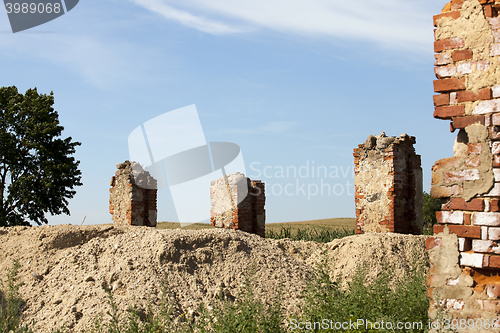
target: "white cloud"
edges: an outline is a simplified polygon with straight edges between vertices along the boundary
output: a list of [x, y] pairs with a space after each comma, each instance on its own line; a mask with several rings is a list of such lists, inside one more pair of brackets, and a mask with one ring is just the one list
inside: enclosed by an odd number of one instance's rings
[[157, 13], [167, 19], [173, 20], [190, 27], [212, 34], [221, 34], [241, 32], [242, 30], [223, 23], [190, 14], [188, 12], [177, 9], [172, 6], [166, 4], [165, 1], [159, 0], [131, 0], [135, 3], [149, 10]]
[[432, 41], [432, 14], [430, 0], [360, 0], [355, 3], [342, 0], [200, 0], [131, 0], [134, 2], [169, 19], [175, 20], [183, 24], [209, 33], [218, 34], [248, 31], [235, 26], [235, 22], [240, 25], [250, 25], [256, 28], [265, 28], [285, 33], [307, 36], [330, 37], [346, 40], [369, 41], [384, 47], [395, 48], [404, 48], [418, 51], [427, 49]]
[[56, 68], [63, 68], [70, 73], [82, 77], [87, 83], [102, 89], [109, 89], [128, 81], [132, 77], [136, 80], [147, 79], [147, 63], [135, 61], [138, 59], [143, 58], [147, 55], [151, 57], [149, 48], [139, 49], [129, 42], [123, 41], [110, 42], [104, 37], [97, 37], [86, 35], [82, 35], [54, 33], [48, 33], [40, 34], [30, 32], [8, 35], [0, 41], [0, 56], [10, 58], [17, 67], [24, 63], [33, 63], [40, 62], [44, 64], [43, 68], [53, 68], [54, 72]]

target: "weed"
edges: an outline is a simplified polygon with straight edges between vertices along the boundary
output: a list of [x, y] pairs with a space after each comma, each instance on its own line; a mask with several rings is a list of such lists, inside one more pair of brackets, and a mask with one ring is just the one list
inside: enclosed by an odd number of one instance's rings
[[20, 325], [20, 317], [19, 313], [21, 308], [24, 303], [19, 293], [19, 289], [23, 284], [19, 282], [17, 276], [19, 268], [19, 264], [17, 260], [13, 263], [12, 267], [9, 271], [8, 275], [6, 292], [1, 292], [6, 288], [0, 280], [0, 333], [7, 333], [11, 331], [16, 332], [23, 329]]
[[[404, 327], [404, 332], [424, 332], [428, 322], [427, 312], [429, 308], [429, 303], [426, 295], [427, 289], [425, 281], [426, 267], [420, 262], [413, 263], [413, 269], [408, 272], [405, 278], [406, 283], [397, 284], [394, 288], [389, 287], [393, 273], [393, 267], [386, 266], [372, 283], [365, 282], [368, 268], [366, 265], [358, 268], [351, 281], [347, 283], [347, 287], [343, 288], [341, 278], [331, 279], [329, 273], [327, 256], [325, 251], [322, 261], [317, 267], [314, 278], [308, 284], [305, 294], [305, 301], [303, 317], [295, 320], [295, 324], [299, 322], [310, 323], [310, 327], [316, 332], [334, 332], [339, 330], [339, 326], [335, 327], [335, 323], [349, 323], [347, 332], [393, 332], [398, 331], [397, 327], [398, 323], [409, 325]], [[386, 323], [382, 327], [380, 323]]]
[[257, 271], [254, 264], [245, 278], [244, 288], [237, 298], [234, 302], [224, 298], [222, 292], [220, 294], [220, 301], [217, 307], [211, 313], [202, 307], [201, 311], [201, 316], [197, 328], [199, 332], [204, 333], [212, 332], [223, 333], [252, 333], [256, 332], [263, 333], [286, 332], [286, 328], [284, 324], [284, 316], [281, 299], [281, 285], [278, 294], [271, 305], [264, 303], [255, 293], [252, 281]]

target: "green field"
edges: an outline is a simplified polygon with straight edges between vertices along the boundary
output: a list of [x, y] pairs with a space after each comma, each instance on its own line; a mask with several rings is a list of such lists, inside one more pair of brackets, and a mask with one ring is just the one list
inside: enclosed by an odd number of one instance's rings
[[[355, 229], [356, 218], [328, 218], [330, 219], [325, 219], [302, 221], [293, 222], [271, 223], [266, 223], [266, 231], [270, 231], [279, 232], [283, 227], [290, 228], [292, 232], [293, 232], [299, 229], [307, 229], [311, 228], [318, 229], [326, 229], [343, 228], [351, 230]], [[158, 229], [172, 229], [181, 228], [180, 223], [176, 222], [160, 222], [156, 225]], [[208, 224], [194, 223], [195, 224], [189, 224], [181, 229], [194, 230], [214, 228]]]

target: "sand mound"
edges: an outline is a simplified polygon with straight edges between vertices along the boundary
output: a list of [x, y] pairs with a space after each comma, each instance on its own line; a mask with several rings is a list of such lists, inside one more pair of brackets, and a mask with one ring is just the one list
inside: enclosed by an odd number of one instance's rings
[[179, 312], [193, 312], [202, 301], [206, 306], [212, 304], [220, 289], [230, 299], [237, 295], [251, 266], [255, 265], [254, 283], [256, 291], [264, 300], [273, 298], [281, 281], [283, 288], [283, 303], [288, 312], [298, 312], [302, 301], [302, 292], [316, 265], [321, 260], [324, 249], [329, 249], [331, 276], [349, 277], [361, 263], [369, 263], [373, 277], [381, 270], [384, 261], [396, 264], [395, 279], [402, 275], [407, 269], [415, 250], [423, 255], [425, 251], [425, 236], [371, 234], [348, 237], [325, 245], [312, 242], [295, 242], [288, 240], [268, 240], [244, 232], [218, 229], [200, 230], [160, 230], [143, 227], [82, 226], [57, 226], [0, 228], [0, 267], [1, 277], [5, 283], [6, 274], [15, 259], [19, 260], [20, 266], [19, 277], [24, 284], [20, 291], [26, 302], [23, 313], [25, 323], [33, 324], [38, 332], [46, 332], [64, 325], [71, 331], [79, 332], [89, 325], [98, 314], [109, 310], [105, 288], [111, 288], [118, 307], [124, 310], [134, 303], [144, 308], [148, 302], [160, 303], [163, 280], [167, 282], [169, 294], [175, 296], [175, 305]]

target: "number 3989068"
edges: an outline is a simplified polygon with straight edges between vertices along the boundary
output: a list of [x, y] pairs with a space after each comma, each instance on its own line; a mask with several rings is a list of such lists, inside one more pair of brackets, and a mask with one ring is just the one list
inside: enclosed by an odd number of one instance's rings
[[60, 3], [45, 3], [47, 4], [41, 3], [4, 3], [8, 14], [15, 13], [17, 14], [20, 13], [26, 14], [31, 13], [31, 14], [38, 13], [48, 13], [46, 14], [55, 13], [60, 13], [62, 9]]

